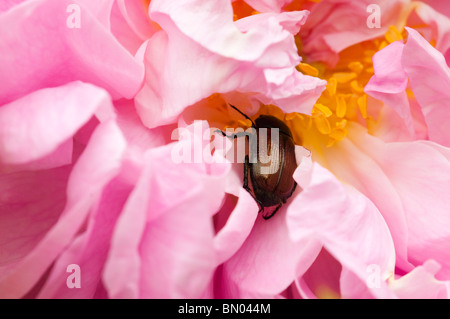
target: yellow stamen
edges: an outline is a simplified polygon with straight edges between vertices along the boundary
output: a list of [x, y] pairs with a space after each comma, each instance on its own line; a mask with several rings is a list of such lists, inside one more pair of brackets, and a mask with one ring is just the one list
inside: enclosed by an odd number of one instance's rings
[[337, 117], [342, 118], [345, 116], [347, 109], [347, 105], [345, 99], [345, 97], [341, 94], [337, 96], [336, 101], [336, 113]]
[[326, 117], [329, 117], [334, 113], [326, 106], [318, 103], [314, 105], [314, 107], [312, 113], [313, 116], [320, 116], [322, 115]]
[[360, 74], [364, 68], [363, 64], [361, 62], [357, 61], [354, 61], [350, 63], [349, 62], [348, 67], [349, 69], [358, 74]]
[[364, 91], [366, 85], [374, 74], [373, 57], [376, 53], [395, 41], [401, 41], [406, 39], [407, 34], [404, 29], [398, 29], [392, 25], [383, 37], [359, 43], [340, 52], [338, 63], [331, 69], [326, 65], [315, 61], [312, 65], [303, 61], [297, 67], [298, 71], [310, 76], [319, 77], [327, 81], [326, 89], [317, 101], [312, 110], [311, 115], [298, 115], [294, 113], [288, 114], [284, 117], [294, 134], [302, 140], [302, 144], [307, 148], [330, 147], [347, 137], [349, 123], [356, 121], [360, 124], [364, 124], [361, 118], [365, 120], [365, 124], [369, 133], [375, 126], [377, 122], [369, 115], [374, 111], [368, 103], [368, 96]]
[[301, 119], [301, 120], [305, 118], [300, 114], [298, 113], [293, 112], [295, 113], [289, 113], [285, 115], [285, 120], [287, 121], [291, 121], [297, 119]]
[[338, 83], [342, 84], [347, 83], [357, 78], [357, 74], [353, 72], [338, 72], [333, 74], [333, 78], [335, 78], [337, 82]]
[[378, 47], [378, 50], [381, 50], [387, 46], [388, 46], [389, 43], [386, 41], [382, 41]]
[[346, 136], [348, 132], [346, 131], [348, 130], [342, 130], [336, 129], [328, 135], [328, 136], [334, 140], [334, 142], [343, 140]]
[[359, 84], [357, 80], [353, 80], [350, 85], [352, 90], [353, 90], [354, 93], [364, 93], [364, 87]]
[[336, 124], [336, 128], [339, 129], [343, 130], [344, 129], [346, 128], [348, 121], [346, 119], [342, 119], [342, 120], [337, 122]]
[[252, 125], [251, 121], [247, 119], [243, 120], [238, 120], [238, 124], [243, 127], [251, 127]]
[[364, 119], [368, 118], [367, 117], [367, 96], [365, 93], [362, 97], [358, 98], [357, 103], [359, 107], [359, 109]]
[[314, 67], [309, 64], [305, 63], [301, 63], [298, 65], [298, 69], [303, 73], [306, 75], [312, 76], [314, 77], [318, 77], [319, 73], [319, 71]]
[[336, 94], [337, 86], [337, 82], [336, 78], [331, 77], [328, 81], [326, 89], [330, 95], [330, 96], [334, 96]]
[[331, 127], [329, 122], [325, 116], [319, 116], [314, 118], [314, 123], [319, 132], [325, 135], [327, 135], [331, 133]]
[[392, 43], [396, 41], [400, 41], [403, 40], [403, 36], [395, 26], [390, 26], [388, 31], [385, 36], [386, 40], [390, 43]]

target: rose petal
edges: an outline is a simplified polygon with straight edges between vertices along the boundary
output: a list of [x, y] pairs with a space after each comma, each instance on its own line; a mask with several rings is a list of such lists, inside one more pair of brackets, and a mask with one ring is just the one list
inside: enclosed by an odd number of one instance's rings
[[302, 276], [299, 280], [296, 280], [296, 287], [303, 298], [312, 299], [335, 299], [340, 297], [340, 285], [339, 281], [341, 276], [342, 266], [327, 250], [323, 248], [317, 257], [314, 262]]
[[446, 124], [450, 121], [450, 116], [448, 111], [450, 95], [450, 69], [447, 65], [446, 61], [442, 54], [431, 46], [417, 31], [407, 28], [409, 34], [408, 41], [405, 46], [402, 61], [406, 72], [409, 78], [414, 95], [419, 103], [428, 128], [428, 133], [430, 140], [435, 141], [445, 146], [450, 146], [450, 135], [445, 128]]
[[100, 0], [96, 1], [82, 0], [76, 0], [76, 2], [88, 10], [97, 20], [99, 22], [108, 30], [110, 29], [110, 20], [111, 12], [114, 0]]
[[[125, 177], [126, 171], [130, 169], [124, 165], [122, 168], [122, 172], [105, 186], [96, 210], [90, 214], [87, 223], [87, 228], [85, 232], [75, 238], [59, 257], [54, 264], [47, 280], [38, 295], [38, 298], [51, 299], [66, 299], [83, 298], [81, 299], [93, 298], [101, 282], [101, 276], [104, 264], [108, 254], [112, 232], [114, 228], [116, 220], [122, 211], [123, 206], [133, 186]], [[69, 288], [67, 284], [67, 279], [70, 274], [67, 270], [68, 265], [76, 265], [80, 267], [80, 289]]]
[[[404, 0], [398, 0], [394, 1], [382, 0], [372, 1], [374, 0], [354, 1], [347, 0], [341, 1], [330, 0], [326, 1], [322, 1], [311, 9], [311, 17], [305, 25], [302, 32], [303, 50], [310, 60], [315, 61], [324, 61], [333, 66], [338, 60], [338, 53], [354, 44], [382, 36], [388, 31], [389, 26], [398, 24], [398, 21], [405, 19], [409, 11], [407, 4], [410, 1]], [[369, 28], [368, 20], [374, 11], [367, 12], [370, 5], [377, 5], [380, 9], [380, 27]]]
[[404, 43], [397, 41], [389, 45], [385, 48], [378, 52], [373, 57], [373, 64], [375, 73], [366, 86], [364, 91], [371, 96], [381, 101], [394, 109], [406, 125], [410, 134], [414, 137], [414, 127], [408, 98], [405, 91], [408, 84], [408, 78], [403, 68], [402, 61]]
[[[426, 1], [419, 1], [414, 7], [414, 11], [410, 16], [406, 25], [411, 26], [417, 26], [415, 29], [421, 33], [429, 42], [432, 41], [435, 43], [435, 48], [442, 53], [445, 53], [450, 47], [450, 16], [448, 13], [448, 5], [441, 1], [442, 5], [436, 5], [436, 3], [431, 3], [431, 6], [425, 3]], [[441, 9], [445, 9], [442, 12]]]
[[0, 40], [0, 82], [3, 83], [0, 95], [0, 105], [10, 102], [33, 91], [48, 87], [55, 87], [76, 80], [92, 83], [106, 89], [116, 99], [124, 97], [129, 98], [133, 97], [140, 88], [143, 78], [143, 66], [132, 57], [96, 19], [84, 6], [79, 6], [80, 28], [70, 28], [67, 23], [73, 20], [78, 11], [67, 11], [71, 5], [78, 5], [68, 0], [38, 0], [36, 1], [27, 1], [0, 16], [0, 24], [5, 31]]
[[101, 195], [103, 188], [119, 171], [121, 159], [125, 148], [125, 141], [112, 120], [101, 124], [94, 133], [90, 142], [71, 172], [67, 187], [67, 200], [65, 208], [58, 221], [45, 235], [32, 251], [12, 266], [1, 268], [0, 279], [0, 298], [18, 298], [24, 295], [38, 281], [55, 259], [71, 241], [82, 225], [91, 208], [98, 200]]
[[[146, 154], [145, 165], [135, 188], [130, 196], [118, 221], [113, 237], [111, 249], [105, 268], [103, 280], [111, 298], [155, 298], [198, 297], [203, 294], [211, 279], [216, 265], [216, 253], [214, 247], [214, 232], [211, 218], [217, 211], [224, 195], [225, 187], [224, 179], [229, 169], [229, 164], [176, 163], [172, 156], [176, 145], [193, 150], [200, 146], [201, 151], [206, 144], [201, 135], [189, 135], [192, 138], [149, 150]], [[196, 128], [194, 124], [187, 128], [193, 134]], [[200, 133], [208, 127], [200, 122]]]
[[5, 0], [0, 3], [0, 12], [4, 12], [9, 10], [14, 7], [20, 4], [26, 0]]
[[281, 11], [283, 7], [291, 2], [291, 0], [245, 0], [246, 4], [247, 3], [257, 11], [260, 12], [273, 12], [277, 13], [281, 12]]
[[120, 43], [128, 49], [133, 54], [135, 54], [141, 45], [160, 29], [157, 24], [150, 20], [148, 12], [148, 5], [145, 1], [125, 0], [119, 0], [114, 2], [111, 14], [111, 30]]
[[257, 213], [259, 209], [256, 203], [247, 191], [242, 188], [241, 189], [238, 203], [228, 219], [225, 225], [217, 234], [214, 239], [214, 245], [218, 255], [218, 259], [217, 263], [220, 264], [228, 259], [238, 250], [250, 233], [258, 214]]
[[[324, 246], [343, 266], [343, 274], [341, 278], [341, 292], [344, 297], [356, 298], [355, 286], [364, 286], [367, 275], [366, 270], [369, 265], [375, 264], [380, 268], [381, 280], [385, 280], [391, 276], [394, 270], [395, 252], [391, 236], [384, 220], [379, 212], [369, 199], [350, 186], [343, 185], [328, 171], [316, 163], [313, 163], [311, 179], [308, 184], [301, 180], [297, 180], [303, 191], [296, 197], [288, 208], [287, 221], [290, 237], [295, 241], [300, 241], [310, 237], [320, 241]], [[380, 296], [388, 296], [389, 292], [384, 289], [372, 290], [372, 294]], [[351, 280], [352, 286], [345, 282]], [[353, 274], [347, 277], [348, 272]]]
[[411, 271], [411, 265], [420, 265], [428, 259], [433, 259], [440, 263], [442, 267], [438, 274], [438, 278], [449, 278], [449, 255], [445, 243], [449, 233], [450, 220], [447, 211], [450, 204], [445, 192], [450, 186], [450, 154], [448, 149], [431, 142], [414, 142], [384, 143], [380, 140], [367, 134], [360, 127], [352, 126], [349, 132], [350, 141], [343, 141], [339, 147], [327, 154], [325, 158], [334, 158], [329, 163], [331, 169], [343, 180], [352, 184], [372, 200], [386, 220], [394, 240], [397, 256], [397, 267], [406, 271]]
[[391, 289], [402, 299], [448, 299], [450, 291], [450, 282], [439, 281], [435, 278], [435, 274], [439, 271], [440, 265], [436, 262], [432, 260], [428, 260], [422, 265], [415, 268], [409, 273], [396, 280], [393, 280], [390, 284]]
[[[212, 2], [192, 0], [188, 1], [151, 1], [150, 15], [153, 20], [160, 24], [164, 31], [152, 37], [148, 44], [144, 63], [147, 69], [146, 85], [137, 97], [137, 109], [146, 126], [153, 127], [159, 123], [173, 123], [183, 109], [215, 93], [226, 93], [234, 91], [256, 93], [256, 97], [266, 103], [271, 103], [302, 112], [311, 112], [313, 99], [318, 97], [325, 87], [326, 82], [316, 78], [305, 76], [294, 69], [300, 60], [293, 36], [307, 17], [307, 12], [288, 12], [277, 15], [268, 13], [261, 16], [242, 19], [234, 24], [232, 20], [232, 7], [229, 1], [223, 0]], [[183, 52], [183, 59], [179, 59], [179, 52]]]
[[[0, 265], [0, 279], [5, 275], [4, 267], [15, 264], [28, 254], [45, 235], [48, 230], [57, 222], [59, 216], [64, 208], [66, 197], [66, 193], [65, 189], [70, 171], [71, 166], [62, 167], [44, 171], [28, 172], [19, 172], [0, 175], [0, 192], [1, 196], [0, 205]], [[42, 181], [45, 181], [45, 187], [42, 187]]]
[[95, 112], [103, 108], [111, 108], [111, 99], [105, 91], [92, 85], [79, 82], [73, 82], [61, 87], [44, 89], [37, 91], [0, 108], [0, 162], [11, 165], [24, 164], [38, 160], [58, 150], [58, 154], [52, 154], [52, 160], [58, 165], [70, 164], [72, 157], [72, 145], [67, 143], [82, 126], [88, 122]]

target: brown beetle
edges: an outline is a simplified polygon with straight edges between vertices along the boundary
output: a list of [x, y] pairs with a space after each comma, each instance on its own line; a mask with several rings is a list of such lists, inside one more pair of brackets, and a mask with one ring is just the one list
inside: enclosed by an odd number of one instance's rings
[[[245, 156], [244, 171], [244, 183], [243, 187], [249, 192], [258, 204], [260, 208], [258, 213], [262, 213], [263, 219], [268, 219], [272, 217], [295, 191], [297, 184], [293, 178], [293, 174], [297, 166], [295, 154], [295, 145], [292, 134], [288, 126], [276, 117], [268, 115], [261, 115], [254, 121], [249, 117], [231, 104], [230, 106], [237, 111], [252, 123], [252, 127], [256, 133], [257, 148], [253, 149], [254, 155], [258, 155], [256, 160], [250, 162], [248, 154]], [[267, 163], [262, 163], [259, 156], [261, 149], [259, 134], [261, 128], [267, 129], [266, 150], [270, 150], [268, 156], [277, 155]], [[278, 130], [278, 143], [272, 143], [272, 129]], [[230, 136], [221, 131], [220, 132], [225, 136], [232, 138], [243, 136], [237, 133]], [[249, 138], [248, 133], [244, 133], [247, 138]], [[249, 177], [250, 175], [251, 189], [249, 183]], [[273, 153], [278, 151], [278, 155]], [[253, 154], [251, 149], [250, 154]]]

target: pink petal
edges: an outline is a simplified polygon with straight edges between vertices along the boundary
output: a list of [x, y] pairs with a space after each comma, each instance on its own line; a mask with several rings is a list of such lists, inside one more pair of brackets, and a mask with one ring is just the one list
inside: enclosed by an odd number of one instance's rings
[[290, 0], [245, 0], [246, 4], [247, 3], [258, 12], [273, 12], [277, 13], [281, 12], [282, 8], [286, 5], [293, 1]]
[[60, 87], [39, 90], [0, 108], [0, 162], [11, 165], [24, 164], [39, 160], [46, 156], [51, 155], [47, 160], [47, 165], [41, 164], [39, 168], [50, 168], [52, 164], [58, 166], [70, 164], [72, 157], [72, 151], [71, 138], [81, 127], [89, 121], [96, 111], [107, 108], [111, 108], [111, 101], [107, 92], [92, 85], [79, 82], [74, 82]]
[[[301, 179], [296, 179], [303, 191], [293, 200], [287, 211], [287, 222], [290, 235], [293, 241], [301, 241], [311, 237], [317, 240], [342, 264], [343, 270], [341, 277], [341, 293], [343, 297], [357, 298], [355, 287], [360, 287], [359, 290], [366, 290], [367, 266], [376, 265], [380, 268], [381, 280], [386, 280], [394, 273], [395, 253], [392, 239], [386, 224], [380, 213], [369, 199], [350, 186], [341, 184], [331, 173], [316, 163], [312, 167], [311, 178], [309, 183]], [[370, 289], [371, 293], [376, 296], [389, 296], [387, 289]]]
[[375, 54], [373, 58], [373, 63], [375, 71], [375, 74], [365, 88], [366, 93], [373, 91], [387, 93], [400, 93], [406, 90], [408, 82], [407, 76], [402, 67], [402, 58], [404, 45], [401, 41], [396, 41]]
[[431, 46], [417, 31], [407, 28], [409, 34], [408, 41], [405, 46], [402, 61], [406, 72], [410, 80], [411, 86], [415, 96], [421, 107], [428, 129], [429, 139], [445, 146], [450, 146], [450, 135], [445, 127], [450, 120], [450, 116], [448, 110], [450, 95], [450, 69], [447, 65], [446, 61], [442, 54]]
[[408, 84], [408, 78], [403, 68], [402, 59], [404, 45], [401, 41], [396, 41], [375, 54], [373, 58], [373, 62], [375, 73], [365, 88], [365, 92], [375, 98], [381, 101], [385, 104], [394, 109], [406, 125], [410, 134], [414, 136], [414, 130], [413, 121], [410, 109], [408, 98], [405, 92]]
[[450, 18], [448, 4], [444, 4], [445, 2], [441, 1], [442, 5], [437, 5], [431, 1], [432, 7], [425, 3], [429, 1], [419, 1], [415, 7], [407, 22], [407, 26], [417, 26], [415, 29], [423, 35], [429, 42], [431, 41], [435, 42], [435, 48], [442, 53], [445, 53], [450, 47]]
[[415, 268], [409, 273], [396, 280], [390, 282], [390, 286], [399, 298], [406, 299], [448, 299], [450, 291], [450, 281], [440, 281], [435, 278], [435, 274], [439, 271], [440, 265], [436, 262], [432, 260], [428, 260], [422, 265]]
[[88, 215], [91, 208], [96, 205], [102, 193], [103, 187], [120, 171], [121, 158], [124, 152], [125, 144], [122, 136], [112, 120], [100, 124], [94, 133], [90, 142], [71, 172], [66, 191], [67, 195], [66, 205], [58, 221], [45, 235], [26, 256], [12, 265], [0, 268], [0, 297], [5, 298], [19, 298], [32, 288], [62, 251], [66, 248], [77, 233]]
[[[389, 25], [396, 25], [408, 11], [407, 0], [398, 0], [394, 1], [382, 0], [372, 1], [374, 0], [354, 1], [347, 0], [341, 1], [330, 0], [328, 1], [322, 1], [311, 9], [311, 17], [307, 22], [302, 32], [303, 50], [310, 60], [315, 61], [324, 61], [333, 66], [337, 61], [339, 52], [357, 43], [383, 36], [387, 32]], [[372, 4], [378, 5], [381, 10], [381, 15], [380, 28], [368, 28], [367, 21], [371, 13], [367, 11], [368, 6]]]
[[449, 17], [450, 17], [450, 6], [448, 2], [446, 2], [438, 0], [424, 0], [420, 1], [423, 2], [429, 5], [434, 8], [437, 12], [444, 14]]
[[289, 237], [286, 222], [286, 206], [284, 206], [269, 220], [264, 220], [259, 216], [250, 234], [245, 242], [237, 252], [224, 265], [224, 275], [227, 279], [229, 285], [238, 285], [240, 290], [256, 293], [270, 295], [275, 295], [280, 293], [285, 289], [296, 279], [301, 267], [310, 265], [320, 251], [321, 247], [320, 243], [311, 239], [307, 239], [296, 242], [292, 241]]
[[[294, 69], [300, 60], [298, 55], [293, 36], [306, 19], [307, 12], [293, 12], [278, 14], [265, 14], [239, 20], [235, 25], [232, 20], [233, 15], [231, 3], [225, 0], [210, 2], [191, 0], [175, 4], [167, 1], [151, 1], [150, 15], [165, 31], [155, 34], [148, 44], [144, 62], [147, 68], [146, 85], [137, 97], [137, 107], [140, 115], [146, 126], [153, 127], [159, 123], [171, 123], [187, 107], [215, 93], [225, 93], [235, 91], [256, 94], [256, 98], [266, 103], [273, 103], [290, 110], [294, 108], [300, 112], [311, 112], [313, 97], [317, 98], [326, 86], [325, 81], [305, 76]], [[179, 57], [179, 52], [183, 52], [183, 59]]]
[[450, 67], [450, 48], [445, 54], [445, 58], [448, 66]]
[[149, 150], [146, 154], [145, 165], [135, 188], [126, 204], [115, 229], [110, 252], [105, 268], [103, 279], [110, 297], [115, 298], [152, 298], [201, 297], [209, 284], [216, 266], [216, 254], [214, 246], [214, 231], [211, 218], [219, 209], [225, 190], [224, 180], [229, 170], [229, 164], [181, 163], [177, 164], [172, 159], [172, 152], [177, 145], [186, 143], [186, 147], [194, 149], [205, 143], [200, 139], [181, 141]]
[[156, 32], [160, 29], [157, 24], [150, 20], [148, 12], [148, 6], [145, 1], [125, 0], [114, 1], [113, 8], [111, 14], [111, 29], [113, 33], [122, 45], [126, 47], [132, 54], [136, 53], [140, 46]]
[[244, 290], [242, 286], [238, 282], [230, 281], [227, 273], [224, 269], [223, 264], [217, 268], [212, 282], [209, 294], [205, 298], [227, 299], [275, 299], [281, 296], [278, 294], [268, 294], [251, 291]]
[[100, 0], [96, 1], [82, 0], [76, 0], [76, 2], [88, 10], [96, 19], [99, 22], [108, 30], [110, 29], [110, 20], [111, 12], [114, 0]]
[[[50, 274], [43, 287], [39, 293], [38, 298], [42, 298], [46, 299], [53, 298], [69, 299], [78, 298], [93, 298], [101, 282], [101, 276], [104, 264], [108, 255], [112, 233], [117, 219], [122, 211], [124, 204], [134, 185], [126, 177], [126, 171], [131, 168], [124, 165], [122, 168], [122, 172], [105, 186], [97, 207], [89, 216], [87, 223], [88, 225], [86, 231], [76, 237], [58, 258], [51, 270]], [[67, 265], [77, 264], [80, 268], [80, 289], [69, 288], [66, 283], [68, 275]]]
[[126, 140], [128, 145], [127, 151], [131, 157], [137, 161], [142, 162], [144, 158], [144, 154], [148, 149], [164, 145], [172, 142], [171, 137], [172, 131], [176, 128], [174, 125], [170, 126], [164, 126], [151, 129], [146, 128], [142, 123], [135, 109], [133, 100], [122, 100], [115, 102], [116, 121]]
[[117, 222], [111, 241], [111, 246], [102, 276], [109, 297], [113, 299], [120, 298], [138, 298], [140, 287], [140, 272], [141, 264], [139, 252], [139, 247], [140, 241], [146, 226], [146, 213], [150, 200], [148, 193], [150, 189], [150, 181], [148, 177], [151, 171], [147, 168], [142, 171], [138, 171], [140, 175], [140, 179], [136, 183], [134, 190], [131, 193]]
[[0, 12], [3, 12], [7, 11], [25, 1], [26, 0], [5, 0], [0, 3]]
[[[307, 238], [299, 242], [292, 241], [288, 234], [286, 222], [286, 213], [289, 204], [285, 204], [269, 221], [258, 216], [250, 234], [240, 248], [229, 260], [224, 263], [221, 288], [227, 297], [238, 298], [243, 294], [251, 293], [267, 296], [274, 296], [281, 293], [297, 278], [297, 274], [303, 273], [312, 263], [321, 249], [322, 245], [314, 239]], [[309, 155], [304, 153], [304, 148], [298, 147], [296, 151], [299, 167], [296, 172], [306, 179], [310, 164]], [[299, 195], [301, 189], [297, 188], [289, 201]]]
[[42, 88], [58, 86], [74, 80], [79, 80], [91, 83], [104, 88], [116, 99], [124, 97], [129, 98], [133, 97], [140, 88], [143, 77], [143, 66], [139, 63], [123, 48], [119, 44], [109, 32], [84, 6], [80, 6], [81, 28], [67, 28], [67, 21], [72, 13], [65, 12], [74, 1], [64, 0], [38, 0], [25, 2], [0, 16], [0, 24], [2, 28], [7, 27], [0, 40], [0, 82], [3, 83], [0, 99], [0, 105], [10, 102], [28, 93]]
[[134, 32], [144, 41], [151, 37], [159, 28], [156, 24], [150, 20], [148, 10], [149, 9], [145, 2], [145, 1], [138, 2], [131, 0], [119, 0], [118, 3], [120, 9], [125, 18], [130, 25]]
[[418, 142], [384, 143], [378, 139], [367, 134], [360, 128], [353, 126], [349, 135], [351, 140], [341, 143], [339, 147], [325, 156], [334, 160], [329, 162], [332, 170], [343, 180], [353, 185], [371, 199], [386, 220], [394, 240], [397, 256], [397, 267], [406, 271], [411, 271], [411, 265], [421, 264], [428, 259], [433, 259], [440, 263], [442, 267], [438, 274], [438, 278], [448, 278], [450, 269], [450, 256], [445, 243], [450, 231], [450, 218], [447, 213], [450, 203], [446, 191], [450, 186], [450, 154], [448, 149], [431, 142]]
[[220, 264], [229, 259], [242, 245], [250, 233], [257, 217], [258, 207], [255, 201], [245, 189], [241, 188], [237, 205], [231, 214], [223, 228], [218, 232], [214, 239], [214, 245], [218, 255], [218, 259], [217, 263]]
[[301, 297], [307, 299], [314, 299], [318, 298], [323, 299], [336, 298], [340, 297], [340, 279], [342, 268], [341, 264], [325, 249], [323, 248], [313, 263], [302, 276], [296, 282], [296, 287], [298, 290]]
[[[71, 166], [63, 167], [40, 171], [19, 172], [0, 175], [0, 190], [2, 197], [0, 208], [0, 265], [0, 280], [4, 278], [7, 269], [12, 267], [34, 249], [36, 245], [55, 224], [64, 208], [66, 197], [66, 185], [70, 172]], [[42, 187], [42, 181], [45, 181], [45, 187]]]

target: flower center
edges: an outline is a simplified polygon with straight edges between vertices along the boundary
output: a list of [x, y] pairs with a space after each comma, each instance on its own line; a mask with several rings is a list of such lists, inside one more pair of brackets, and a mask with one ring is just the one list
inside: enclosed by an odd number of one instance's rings
[[[256, 118], [262, 114], [274, 116], [284, 121], [289, 127], [294, 136], [295, 144], [302, 145], [308, 149], [318, 150], [324, 147], [330, 147], [345, 138], [348, 134], [347, 125], [352, 121], [368, 127], [375, 122], [368, 109], [368, 95], [364, 92], [364, 88], [374, 74], [372, 58], [375, 53], [391, 43], [405, 38], [405, 31], [400, 32], [392, 25], [383, 38], [362, 42], [354, 45], [341, 52], [338, 64], [332, 69], [328, 68], [324, 63], [316, 62], [311, 63], [303, 62], [296, 67], [298, 71], [310, 76], [318, 77], [327, 81], [327, 87], [314, 106], [311, 115], [296, 113], [284, 114], [278, 107], [271, 105], [262, 105], [259, 112], [251, 117]], [[211, 114], [205, 118], [221, 129], [225, 129], [229, 127], [238, 127], [247, 128], [251, 126], [251, 122], [243, 118], [238, 114], [228, 114], [225, 98], [218, 94], [214, 94], [205, 101]]]
[[[364, 91], [365, 87], [374, 74], [373, 55], [395, 41], [404, 41], [407, 37], [406, 29], [400, 31], [394, 26], [390, 26], [384, 36], [376, 39], [358, 43], [340, 52], [338, 64], [332, 69], [322, 62], [309, 62], [306, 56], [296, 69], [306, 75], [320, 78], [327, 81], [326, 88], [313, 107], [311, 115], [296, 113], [284, 114], [278, 107], [271, 105], [262, 105], [259, 111], [252, 118], [256, 119], [262, 114], [275, 116], [286, 123], [292, 132], [296, 144], [317, 152], [334, 145], [345, 138], [348, 134], [348, 127], [351, 122], [356, 122], [370, 130], [375, 127], [382, 104], [378, 103], [368, 103], [369, 97]], [[215, 116], [207, 116], [207, 119], [221, 129], [229, 127], [238, 127], [247, 128], [251, 126], [250, 122], [228, 108], [225, 98], [219, 94], [215, 94], [206, 101], [214, 111]], [[235, 20], [257, 13], [254, 9], [241, 0], [236, 0], [233, 4]], [[304, 0], [291, 2], [297, 4], [314, 3], [318, 0]], [[300, 54], [302, 43], [298, 34], [295, 38]], [[412, 27], [418, 30], [429, 27], [417, 25]], [[245, 108], [239, 107], [245, 114]], [[431, 44], [435, 44], [432, 39]]]
[[326, 89], [314, 105], [311, 116], [297, 113], [286, 114], [285, 119], [292, 130], [296, 132], [304, 142], [305, 147], [321, 144], [322, 146], [329, 147], [342, 140], [348, 134], [347, 127], [349, 121], [355, 121], [367, 127], [374, 120], [368, 111], [368, 95], [364, 92], [364, 88], [374, 74], [372, 58], [375, 53], [393, 42], [404, 39], [404, 35], [392, 25], [383, 38], [363, 42], [352, 46], [341, 52], [339, 62], [332, 70], [321, 63], [300, 63], [297, 69], [304, 74], [321, 78], [327, 81]]

